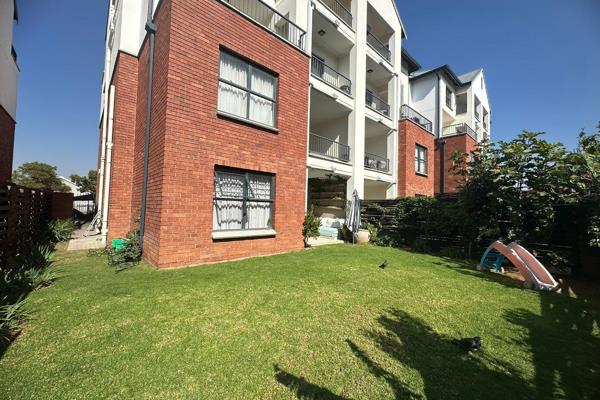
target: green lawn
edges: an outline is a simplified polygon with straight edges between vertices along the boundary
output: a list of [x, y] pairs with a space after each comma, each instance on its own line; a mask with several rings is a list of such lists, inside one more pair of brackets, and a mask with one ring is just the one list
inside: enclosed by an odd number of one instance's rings
[[[304, 252], [178, 270], [158, 271], [144, 264], [116, 274], [101, 258], [66, 252], [58, 255], [62, 276], [53, 286], [31, 293], [28, 305], [35, 317], [0, 359], [0, 397], [45, 399], [140, 398], [268, 399], [273, 398], [377, 399], [388, 398], [473, 399], [549, 399], [553, 398], [600, 399], [600, 311], [589, 303], [559, 295], [525, 290], [500, 276], [475, 271], [454, 261], [393, 249], [339, 245], [312, 249]], [[477, 335], [484, 339], [484, 350], [471, 358], [449, 342], [451, 338]], [[389, 267], [383, 271], [376, 266], [388, 259]]]

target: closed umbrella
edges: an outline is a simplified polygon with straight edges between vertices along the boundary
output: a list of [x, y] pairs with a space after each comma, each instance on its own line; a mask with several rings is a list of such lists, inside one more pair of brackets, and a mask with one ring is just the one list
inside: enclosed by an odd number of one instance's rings
[[348, 227], [352, 233], [352, 240], [354, 244], [354, 238], [360, 227], [360, 199], [357, 190], [354, 190], [353, 192], [351, 201], [347, 216], [346, 223]]

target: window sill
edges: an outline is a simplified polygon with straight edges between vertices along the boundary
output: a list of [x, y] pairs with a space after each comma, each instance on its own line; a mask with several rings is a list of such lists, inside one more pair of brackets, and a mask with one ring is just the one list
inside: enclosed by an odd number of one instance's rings
[[217, 111], [217, 115], [221, 117], [236, 121], [252, 126], [262, 129], [277, 133], [279, 132], [279, 129], [275, 127], [263, 124], [241, 117], [221, 111]]
[[220, 231], [212, 231], [212, 238], [216, 240], [231, 239], [242, 238], [246, 238], [275, 236], [277, 232], [273, 229], [251, 229], [247, 230], [242, 230]]
[[428, 174], [426, 173], [415, 172], [417, 176], [426, 177], [428, 177]]

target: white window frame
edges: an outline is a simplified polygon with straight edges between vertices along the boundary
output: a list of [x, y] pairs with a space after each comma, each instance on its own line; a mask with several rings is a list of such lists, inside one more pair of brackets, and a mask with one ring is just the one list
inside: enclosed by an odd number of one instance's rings
[[[213, 199], [213, 218], [216, 211], [217, 201], [242, 202], [242, 227], [235, 229], [216, 229], [214, 225], [214, 218], [212, 228], [213, 234], [213, 238], [223, 238], [249, 236], [262, 236], [274, 234], [275, 194], [275, 175], [273, 174], [248, 170], [218, 166], [216, 166], [214, 170]], [[217, 196], [217, 177], [219, 173], [234, 175], [244, 178], [244, 183], [243, 193], [241, 197], [237, 197]], [[258, 203], [270, 203], [270, 212], [269, 223], [267, 227], [259, 228], [248, 228], [248, 211], [247, 202]], [[252, 195], [250, 185], [250, 175], [255, 175], [270, 178], [270, 194], [269, 199], [256, 198]]]
[[[428, 176], [428, 150], [426, 147], [416, 144], [415, 147], [415, 170], [416, 174], [421, 175]], [[421, 166], [423, 167], [421, 170]]]

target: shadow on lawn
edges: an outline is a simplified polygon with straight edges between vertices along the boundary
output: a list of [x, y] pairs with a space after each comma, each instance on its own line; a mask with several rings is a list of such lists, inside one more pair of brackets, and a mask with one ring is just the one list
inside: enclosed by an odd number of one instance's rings
[[451, 269], [461, 274], [481, 278], [487, 281], [513, 288], [523, 288], [523, 282], [505, 275], [488, 271], [478, 271], [476, 268], [476, 264], [453, 259], [444, 259], [445, 262], [434, 262], [434, 264]]
[[[529, 332], [527, 344], [531, 350], [535, 367], [534, 382], [537, 398], [600, 399], [600, 332], [595, 332], [600, 326], [598, 311], [590, 308], [580, 302], [573, 301], [552, 293], [540, 293], [541, 309], [541, 316], [524, 309], [511, 310], [504, 316], [509, 322], [526, 328]], [[564, 390], [564, 395], [556, 395], [559, 389]]]
[[[488, 355], [480, 353], [470, 357], [450, 342], [450, 338], [442, 336], [435, 332], [421, 320], [397, 309], [393, 309], [377, 318], [383, 330], [369, 331], [366, 336], [382, 351], [393, 360], [417, 371], [423, 380], [424, 398], [431, 399], [482, 399], [531, 398], [536, 396], [530, 384], [521, 378], [518, 371], [514, 370], [511, 365], [499, 361]], [[371, 373], [378, 378], [383, 378], [391, 388], [396, 399], [423, 398], [420, 394], [414, 393], [402, 379], [371, 358], [368, 354], [352, 341], [346, 341], [354, 355], [366, 365]]]
[[278, 365], [274, 365], [275, 378], [278, 382], [287, 387], [292, 391], [293, 391], [298, 399], [304, 399], [309, 400], [313, 399], [338, 400], [348, 400], [348, 398], [337, 395], [329, 390], [310, 383], [303, 377], [299, 377], [280, 369]]

